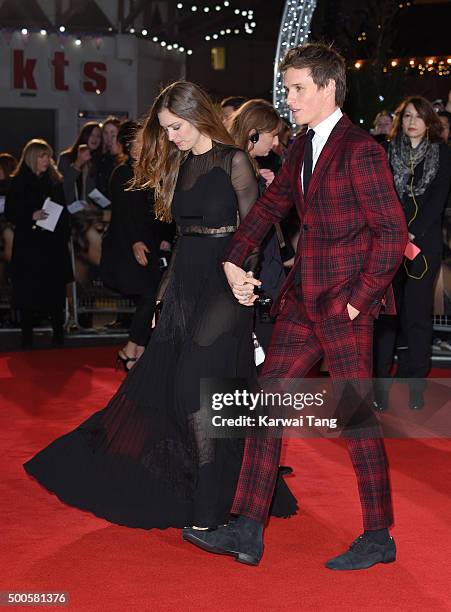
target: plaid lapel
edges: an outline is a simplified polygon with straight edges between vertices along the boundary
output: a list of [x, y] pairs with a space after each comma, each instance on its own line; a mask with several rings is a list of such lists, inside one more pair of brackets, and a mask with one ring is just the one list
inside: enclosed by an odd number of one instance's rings
[[324, 176], [341, 143], [343, 137], [347, 130], [351, 127], [352, 123], [346, 115], [343, 115], [335, 126], [321, 152], [314, 169], [310, 183], [306, 201], [305, 204], [305, 209], [307, 209]]

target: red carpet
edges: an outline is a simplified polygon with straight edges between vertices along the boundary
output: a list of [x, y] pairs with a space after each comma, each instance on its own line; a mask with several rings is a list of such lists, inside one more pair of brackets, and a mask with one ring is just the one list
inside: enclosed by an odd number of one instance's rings
[[149, 531], [122, 528], [64, 505], [26, 476], [21, 463], [57, 436], [74, 427], [94, 411], [104, 406], [122, 378], [112, 370], [114, 348], [93, 348], [16, 353], [0, 356], [1, 421], [0, 426], [2, 478], [0, 495], [2, 531], [0, 591], [70, 592], [70, 610], [119, 612], [140, 611], [228, 610], [232, 611], [299, 610], [404, 610], [451, 610], [449, 567], [451, 555], [451, 446], [448, 441], [388, 441], [397, 524], [393, 532], [398, 545], [398, 562], [361, 572], [335, 573], [323, 568], [325, 559], [343, 550], [361, 530], [356, 484], [347, 454], [341, 443], [325, 440], [289, 441], [283, 462], [293, 466], [296, 474], [289, 481], [302, 506], [299, 515], [291, 520], [273, 519], [266, 531], [266, 553], [259, 568], [243, 566], [226, 557], [209, 555], [183, 542], [179, 530]]

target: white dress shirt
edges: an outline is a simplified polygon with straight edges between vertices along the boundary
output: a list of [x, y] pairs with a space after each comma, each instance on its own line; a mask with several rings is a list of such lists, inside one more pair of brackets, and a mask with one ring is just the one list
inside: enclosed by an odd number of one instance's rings
[[[340, 108], [336, 108], [336, 110], [314, 128], [313, 127], [315, 134], [312, 140], [313, 161], [312, 172], [313, 172], [322, 150], [324, 147], [331, 133], [335, 126], [341, 118], [343, 114]], [[301, 175], [301, 181], [303, 187], [303, 168], [302, 166]]]

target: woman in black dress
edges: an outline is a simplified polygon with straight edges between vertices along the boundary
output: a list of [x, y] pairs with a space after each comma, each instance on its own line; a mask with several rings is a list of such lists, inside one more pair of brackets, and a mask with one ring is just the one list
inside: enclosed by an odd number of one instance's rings
[[7, 220], [15, 226], [11, 268], [13, 291], [13, 306], [20, 311], [23, 349], [31, 347], [33, 339], [33, 312], [38, 311], [50, 314], [53, 332], [52, 343], [58, 346], [63, 344], [64, 309], [66, 294], [66, 286], [73, 278], [68, 246], [69, 232], [69, 217], [65, 206], [53, 232], [43, 229], [36, 225], [37, 221], [47, 218], [47, 213], [41, 209], [47, 198], [64, 206], [65, 202], [61, 177], [52, 159], [52, 151], [47, 142], [36, 139], [28, 142], [23, 151], [18, 166], [13, 175], [6, 198], [5, 213]]
[[[410, 241], [421, 250], [412, 261], [405, 259], [393, 283], [397, 300], [398, 321], [393, 317], [380, 317], [375, 329], [375, 374], [380, 377], [388, 377], [392, 364], [397, 330], [402, 333], [403, 344], [407, 343], [407, 348], [398, 352], [399, 357], [397, 375], [402, 378], [423, 379], [429, 373], [432, 338], [433, 287], [442, 259], [442, 217], [450, 188], [451, 174], [451, 162], [448, 146], [440, 140], [441, 124], [430, 103], [422, 97], [417, 96], [405, 99], [397, 109], [391, 141], [388, 146], [388, 153], [397, 192], [402, 204], [408, 225]], [[421, 408], [423, 404], [422, 391], [424, 384], [419, 379], [418, 383], [410, 382], [410, 405], [412, 409]], [[387, 393], [380, 393], [377, 402], [380, 408], [386, 408]]]
[[[174, 216], [178, 227], [178, 242], [159, 296], [163, 301], [162, 312], [146, 350], [105, 409], [94, 414], [74, 431], [58, 439], [25, 464], [25, 470], [67, 503], [91, 511], [116, 523], [143, 528], [196, 525], [206, 527], [224, 523], [228, 518], [242, 459], [243, 441], [209, 438], [201, 413], [199, 387], [201, 378], [246, 378], [254, 376], [252, 332], [252, 308], [240, 305], [231, 292], [222, 269], [222, 257], [240, 218], [244, 217], [257, 197], [257, 184], [252, 166], [246, 153], [236, 148], [221, 122], [208, 96], [196, 84], [177, 82], [164, 89], [156, 100], [144, 125], [142, 152], [135, 171], [135, 188], [155, 188], [155, 209], [158, 217], [168, 221]], [[281, 479], [277, 492], [283, 503], [277, 504], [277, 515], [295, 514], [296, 502]], [[257, 253], [248, 262], [248, 270], [255, 266]], [[250, 295], [247, 303], [252, 304], [255, 298]]]
[[132, 121], [123, 123], [118, 134], [119, 155], [123, 162], [112, 172], [109, 190], [112, 202], [111, 221], [103, 240], [100, 273], [102, 279], [107, 286], [135, 300], [136, 308], [130, 327], [128, 342], [118, 353], [118, 361], [127, 372], [142, 355], [149, 338], [156, 299], [156, 293], [160, 278], [158, 262], [159, 249], [152, 194], [149, 190], [129, 190], [128, 188], [133, 177], [133, 159], [136, 155], [137, 148], [135, 140], [139, 125]]

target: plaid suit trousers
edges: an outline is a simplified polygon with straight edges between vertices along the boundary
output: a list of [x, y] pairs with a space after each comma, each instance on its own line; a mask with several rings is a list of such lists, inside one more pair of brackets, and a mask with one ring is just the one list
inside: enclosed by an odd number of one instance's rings
[[[261, 378], [271, 379], [284, 378], [303, 378], [322, 356], [326, 356], [331, 377], [337, 379], [371, 378], [372, 373], [372, 343], [374, 319], [369, 315], [361, 314], [351, 322], [346, 311], [319, 323], [313, 323], [305, 317], [285, 315], [283, 307], [276, 323]], [[362, 511], [364, 529], [371, 530], [384, 529], [393, 523], [393, 515], [388, 465], [384, 444], [381, 438], [376, 437], [361, 439], [345, 437], [348, 450], [357, 479]], [[275, 486], [280, 456], [281, 440], [276, 438], [247, 438], [242, 465], [231, 512], [265, 523]], [[299, 308], [299, 301], [291, 294], [291, 302]]]

